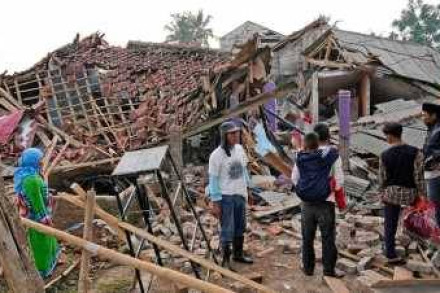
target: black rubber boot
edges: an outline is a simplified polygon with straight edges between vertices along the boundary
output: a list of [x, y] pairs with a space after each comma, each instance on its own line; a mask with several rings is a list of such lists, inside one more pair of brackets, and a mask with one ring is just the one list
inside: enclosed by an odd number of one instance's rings
[[231, 247], [229, 244], [222, 246], [222, 254], [223, 252], [222, 261], [222, 267], [224, 267], [230, 270], [235, 272], [235, 270], [231, 265], [231, 256], [232, 252]]
[[243, 250], [244, 238], [245, 237], [238, 237], [234, 238], [234, 261], [247, 264], [253, 264], [253, 260], [252, 257], [248, 256], [245, 255]]

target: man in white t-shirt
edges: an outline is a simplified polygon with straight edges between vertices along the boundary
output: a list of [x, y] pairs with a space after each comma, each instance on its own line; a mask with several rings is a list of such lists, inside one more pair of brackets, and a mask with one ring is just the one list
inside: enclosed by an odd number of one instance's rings
[[209, 193], [213, 206], [213, 214], [220, 219], [221, 227], [221, 239], [223, 258], [222, 265], [231, 268], [230, 261], [233, 250], [234, 261], [251, 264], [253, 260], [244, 254], [243, 250], [244, 236], [246, 225], [246, 207], [248, 191], [247, 190], [250, 180], [247, 168], [248, 160], [245, 152], [243, 148], [240, 144], [241, 140], [241, 126], [237, 122], [227, 121], [220, 125], [221, 145], [212, 152], [209, 161]]

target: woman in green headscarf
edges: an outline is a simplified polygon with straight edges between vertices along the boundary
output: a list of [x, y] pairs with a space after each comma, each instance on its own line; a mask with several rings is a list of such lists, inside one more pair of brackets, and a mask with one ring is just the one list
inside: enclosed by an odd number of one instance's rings
[[[44, 154], [38, 149], [34, 148], [30, 148], [25, 150], [20, 158], [14, 174], [14, 189], [17, 195], [17, 204], [19, 208], [20, 216], [52, 227], [52, 213], [53, 201], [49, 194], [47, 185], [44, 181], [40, 173], [40, 165]], [[54, 237], [43, 234], [33, 229], [27, 229], [27, 238], [35, 264], [42, 277], [47, 278], [52, 274], [54, 270], [61, 252], [60, 247]]]

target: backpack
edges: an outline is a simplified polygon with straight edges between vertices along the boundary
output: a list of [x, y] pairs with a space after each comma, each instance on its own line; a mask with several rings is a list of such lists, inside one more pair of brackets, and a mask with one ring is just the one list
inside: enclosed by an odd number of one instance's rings
[[305, 202], [320, 202], [325, 201], [331, 193], [330, 179], [329, 177], [333, 165], [339, 157], [338, 151], [334, 148], [331, 148], [327, 150], [319, 150], [312, 152], [299, 152], [297, 156], [297, 165], [299, 172], [299, 180], [296, 186], [296, 193], [301, 200]]

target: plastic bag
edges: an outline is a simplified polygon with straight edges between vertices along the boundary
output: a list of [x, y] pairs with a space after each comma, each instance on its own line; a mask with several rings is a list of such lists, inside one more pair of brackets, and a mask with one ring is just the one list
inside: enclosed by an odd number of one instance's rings
[[403, 212], [403, 224], [405, 229], [410, 232], [414, 233], [420, 237], [425, 239], [429, 239], [438, 243], [440, 243], [440, 228], [436, 226], [435, 215], [435, 209], [434, 205], [430, 202], [426, 198], [418, 197], [415, 202], [413, 206], [407, 207]]
[[345, 209], [346, 209], [347, 205], [346, 197], [344, 188], [342, 188], [342, 187], [337, 190], [336, 189], [336, 180], [334, 176], [332, 176], [330, 180], [330, 183], [331, 189], [334, 193], [335, 198], [335, 202], [339, 210], [341, 211]]

